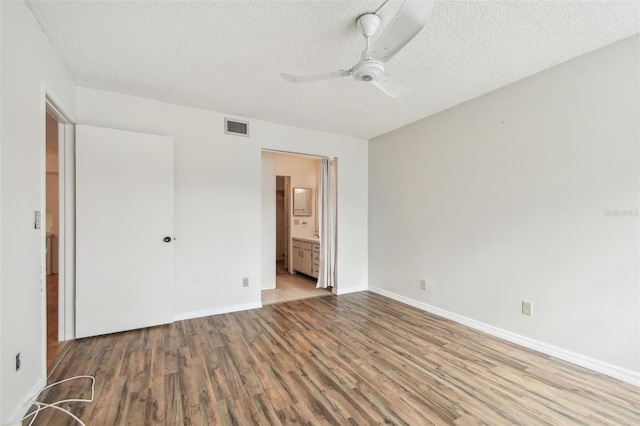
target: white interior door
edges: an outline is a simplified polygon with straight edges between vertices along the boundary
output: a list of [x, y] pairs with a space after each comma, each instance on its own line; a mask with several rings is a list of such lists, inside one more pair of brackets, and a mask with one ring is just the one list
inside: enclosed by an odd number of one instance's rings
[[173, 313], [172, 296], [174, 276], [173, 231], [174, 188], [173, 139], [168, 137], [78, 125], [76, 133], [76, 338], [84, 337], [140, 328], [172, 322]]

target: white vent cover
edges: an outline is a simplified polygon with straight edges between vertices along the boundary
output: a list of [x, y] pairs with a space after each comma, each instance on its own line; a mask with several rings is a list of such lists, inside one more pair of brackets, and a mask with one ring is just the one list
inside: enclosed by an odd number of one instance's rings
[[230, 134], [244, 136], [249, 137], [249, 123], [241, 121], [229, 119], [225, 118], [225, 133]]

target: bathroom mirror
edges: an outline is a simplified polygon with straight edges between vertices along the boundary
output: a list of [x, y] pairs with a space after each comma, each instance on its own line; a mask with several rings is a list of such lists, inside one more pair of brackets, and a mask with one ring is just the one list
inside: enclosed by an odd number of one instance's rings
[[309, 188], [293, 188], [293, 216], [310, 216], [311, 214], [312, 190]]

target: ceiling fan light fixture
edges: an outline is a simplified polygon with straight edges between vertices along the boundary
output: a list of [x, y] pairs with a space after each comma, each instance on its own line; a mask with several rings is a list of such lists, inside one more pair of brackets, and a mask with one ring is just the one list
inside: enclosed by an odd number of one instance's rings
[[381, 77], [384, 73], [384, 68], [383, 64], [377, 61], [373, 60], [366, 60], [368, 61], [363, 61], [355, 65], [352, 70], [352, 77], [356, 80], [365, 82], [369, 82], [374, 81]]

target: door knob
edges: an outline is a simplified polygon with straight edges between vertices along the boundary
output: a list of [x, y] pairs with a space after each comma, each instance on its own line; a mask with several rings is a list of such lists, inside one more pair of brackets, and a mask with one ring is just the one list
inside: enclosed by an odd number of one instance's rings
[[163, 238], [164, 242], [168, 243], [171, 242], [172, 238], [168, 236], [167, 236]]

